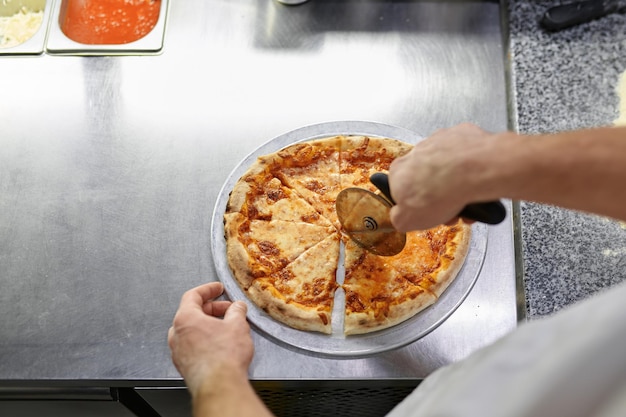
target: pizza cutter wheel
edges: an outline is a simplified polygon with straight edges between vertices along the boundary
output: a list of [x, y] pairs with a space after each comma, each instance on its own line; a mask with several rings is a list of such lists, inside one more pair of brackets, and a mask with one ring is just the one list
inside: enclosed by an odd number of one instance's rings
[[365, 249], [377, 255], [384, 256], [392, 256], [402, 251], [406, 242], [406, 234], [395, 230], [391, 224], [389, 212], [393, 204], [382, 196], [361, 188], [352, 187], [342, 190], [338, 195], [336, 201], [337, 214], [344, 230], [353, 241]]

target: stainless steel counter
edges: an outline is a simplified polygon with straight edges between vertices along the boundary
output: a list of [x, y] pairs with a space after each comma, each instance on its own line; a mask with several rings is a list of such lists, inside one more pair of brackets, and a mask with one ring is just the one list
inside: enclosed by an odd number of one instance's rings
[[[158, 56], [84, 57], [68, 56], [0, 56], [0, 385], [16, 385], [56, 383], [91, 385], [143, 385], [182, 384], [170, 360], [165, 338], [181, 294], [188, 288], [216, 278], [210, 251], [210, 219], [219, 189], [233, 167], [254, 148], [280, 134], [305, 125], [336, 120], [369, 120], [400, 126], [426, 135], [441, 127], [469, 120], [491, 130], [507, 129], [504, 51], [497, 2], [312, 1], [292, 7], [264, 0], [187, 0], [170, 2], [163, 53]], [[489, 230], [487, 255], [480, 278], [467, 300], [439, 329], [406, 348], [365, 359], [340, 360], [318, 358], [285, 349], [255, 334], [256, 354], [251, 370], [252, 379], [324, 379], [421, 378], [441, 366], [464, 357], [516, 327], [516, 292], [512, 220], [506, 222]]]

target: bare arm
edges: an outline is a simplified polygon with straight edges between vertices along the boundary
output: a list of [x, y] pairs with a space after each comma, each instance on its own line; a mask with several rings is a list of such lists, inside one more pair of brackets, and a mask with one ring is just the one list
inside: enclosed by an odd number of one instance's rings
[[509, 132], [490, 134], [473, 125], [461, 125], [456, 127], [439, 131], [427, 139], [417, 144], [409, 154], [395, 161], [390, 170], [391, 192], [397, 204], [392, 210], [392, 221], [399, 230], [422, 229], [450, 221], [467, 203], [505, 198], [540, 202], [626, 220], [626, 128], [601, 128], [546, 135], [520, 135]]
[[272, 415], [254, 391], [249, 382], [247, 371], [253, 356], [254, 349], [249, 326], [246, 320], [247, 305], [243, 302], [213, 301], [224, 291], [221, 283], [213, 282], [190, 290], [183, 295], [180, 306], [169, 331], [168, 338], [174, 364], [184, 378], [192, 398], [194, 417], [223, 416], [261, 417]]
[[518, 148], [525, 147], [525, 152], [511, 161], [520, 166], [511, 165], [511, 174], [519, 180], [512, 183], [516, 186], [507, 192], [508, 186], [500, 184], [503, 196], [515, 199], [542, 202], [612, 217], [617, 219], [626, 220], [626, 128], [600, 128], [549, 135], [520, 137], [515, 140], [521, 142]]
[[193, 417], [225, 416], [260, 417], [273, 415], [256, 394], [254, 390], [251, 386], [247, 377], [247, 373], [242, 374], [238, 373], [236, 369], [225, 366], [212, 374], [211, 378], [207, 379], [202, 386], [198, 389], [193, 397]]

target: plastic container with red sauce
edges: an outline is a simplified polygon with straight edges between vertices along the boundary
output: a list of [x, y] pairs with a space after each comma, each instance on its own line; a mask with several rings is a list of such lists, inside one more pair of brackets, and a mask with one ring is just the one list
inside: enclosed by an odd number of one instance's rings
[[66, 0], [61, 11], [59, 24], [63, 33], [72, 40], [83, 44], [96, 45], [118, 45], [134, 42], [146, 36], [154, 27], [159, 17], [161, 6], [161, 0]]

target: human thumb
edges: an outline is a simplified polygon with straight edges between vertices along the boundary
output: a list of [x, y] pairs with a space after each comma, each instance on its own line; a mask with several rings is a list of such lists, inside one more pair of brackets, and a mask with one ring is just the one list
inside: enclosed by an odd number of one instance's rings
[[247, 312], [247, 306], [245, 302], [241, 301], [237, 301], [232, 303], [226, 311], [224, 316], [224, 320], [230, 321], [231, 320], [244, 320]]

